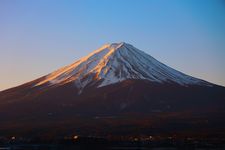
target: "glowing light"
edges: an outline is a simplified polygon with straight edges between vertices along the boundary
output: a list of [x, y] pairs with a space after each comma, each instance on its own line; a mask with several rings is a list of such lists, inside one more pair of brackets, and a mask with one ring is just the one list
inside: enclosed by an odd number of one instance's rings
[[72, 137], [74, 138], [72, 139], [76, 140], [80, 137], [76, 135]]

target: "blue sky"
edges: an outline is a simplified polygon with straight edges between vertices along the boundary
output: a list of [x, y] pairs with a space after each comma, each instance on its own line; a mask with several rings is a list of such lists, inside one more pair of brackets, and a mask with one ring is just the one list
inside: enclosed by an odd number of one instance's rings
[[151, 55], [160, 61], [178, 70], [190, 75], [218, 84], [225, 86], [225, 0], [121, 0], [39, 0], [35, 1], [29, 0], [0, 0], [0, 86], [0, 90], [15, 86], [31, 80], [35, 79], [63, 66], [68, 64], [98, 48], [105, 43], [118, 42], [123, 41], [129, 43]]

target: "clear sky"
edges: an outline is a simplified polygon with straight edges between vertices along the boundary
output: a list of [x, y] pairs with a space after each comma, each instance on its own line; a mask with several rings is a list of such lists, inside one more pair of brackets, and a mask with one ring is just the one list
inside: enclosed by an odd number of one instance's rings
[[225, 0], [59, 0], [0, 0], [0, 90], [6, 89], [40, 77], [74, 61], [107, 43], [123, 41], [129, 43], [151, 55], [160, 61], [178, 70], [190, 75], [218, 84], [225, 86]]

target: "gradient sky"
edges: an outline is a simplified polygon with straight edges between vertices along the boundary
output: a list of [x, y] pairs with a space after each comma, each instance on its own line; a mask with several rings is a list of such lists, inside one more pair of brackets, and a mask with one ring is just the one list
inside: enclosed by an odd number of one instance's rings
[[221, 85], [225, 86], [225, 0], [60, 0], [0, 0], [0, 91], [37, 78], [53, 71], [58, 68], [71, 63], [77, 59], [88, 54], [102, 45], [107, 43], [123, 41], [129, 43], [151, 55], [160, 61], [178, 70], [190, 75]]

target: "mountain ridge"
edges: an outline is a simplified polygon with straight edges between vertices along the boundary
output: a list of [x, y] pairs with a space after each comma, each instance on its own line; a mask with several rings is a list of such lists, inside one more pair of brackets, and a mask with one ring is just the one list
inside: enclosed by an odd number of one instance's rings
[[44, 77], [45, 79], [41, 81], [34, 85], [34, 87], [44, 85], [50, 86], [60, 84], [65, 84], [69, 82], [74, 82], [78, 88], [84, 88], [88, 84], [94, 81], [99, 84], [98, 87], [106, 86], [112, 84], [123, 81], [127, 79], [142, 79], [160, 83], [169, 82], [173, 82], [184, 85], [188, 86], [190, 84], [201, 84], [203, 85], [212, 86], [212, 84], [206, 81], [201, 80], [190, 76], [175, 70], [158, 61], [154, 58], [129, 44], [123, 42], [117, 43], [107, 44], [98, 49], [86, 56], [73, 63], [72, 64], [55, 71]]
[[[225, 111], [225, 88], [181, 73], [161, 63], [152, 57], [128, 44], [108, 44], [72, 64], [62, 68], [48, 75], [16, 87], [0, 92], [0, 134], [10, 136], [20, 136], [24, 135], [33, 136], [51, 136], [55, 137], [61, 135], [65, 136], [77, 134], [90, 136], [121, 135], [152, 135], [153, 133], [157, 135], [168, 134], [183, 134], [183, 131], [196, 135], [202, 135], [203, 130], [208, 137], [212, 135], [223, 135], [225, 138], [225, 123], [224, 119]], [[114, 80], [107, 81], [112, 77]], [[158, 77], [157, 80], [152, 77]], [[161, 80], [163, 82], [155, 82]]]

